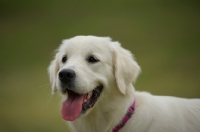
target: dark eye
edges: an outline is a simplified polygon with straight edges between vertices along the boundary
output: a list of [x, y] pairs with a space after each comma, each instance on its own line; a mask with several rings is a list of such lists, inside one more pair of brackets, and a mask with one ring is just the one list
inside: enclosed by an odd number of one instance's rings
[[62, 61], [64, 64], [67, 60], [67, 57], [65, 56], [63, 56]]
[[99, 62], [99, 60], [94, 56], [89, 56], [87, 60], [90, 64], [91, 63]]

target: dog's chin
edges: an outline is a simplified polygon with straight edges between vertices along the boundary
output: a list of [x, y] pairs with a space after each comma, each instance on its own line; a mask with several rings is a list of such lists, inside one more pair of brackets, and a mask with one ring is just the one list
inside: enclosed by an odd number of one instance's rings
[[96, 87], [91, 91], [85, 94], [81, 94], [74, 92], [76, 91], [70, 90], [66, 90], [64, 94], [67, 93], [68, 95], [67, 99], [63, 102], [62, 109], [62, 116], [64, 120], [71, 121], [75, 120], [77, 118], [82, 114], [84, 115], [84, 114], [88, 113], [91, 108], [93, 108], [100, 96], [104, 86], [100, 85]]

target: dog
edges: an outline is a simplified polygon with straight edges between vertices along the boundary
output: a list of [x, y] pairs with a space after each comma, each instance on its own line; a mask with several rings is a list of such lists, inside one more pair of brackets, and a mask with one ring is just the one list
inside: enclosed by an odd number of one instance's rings
[[188, 99], [166, 96], [154, 96], [147, 92], [141, 92], [135, 91], [133, 84], [136, 80], [141, 70], [130, 51], [122, 48], [120, 43], [112, 41], [110, 37], [82, 36], [76, 36], [76, 37], [64, 40], [56, 52], [55, 56], [48, 69], [53, 94], [58, 90], [62, 98], [62, 103], [61, 114], [63, 119], [67, 121], [70, 127], [73, 132], [154, 132], [200, 132], [200, 99]]

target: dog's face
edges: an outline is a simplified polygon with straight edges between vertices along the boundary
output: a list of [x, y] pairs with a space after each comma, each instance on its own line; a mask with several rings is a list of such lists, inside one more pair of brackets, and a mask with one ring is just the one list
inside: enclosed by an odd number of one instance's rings
[[65, 98], [62, 107], [62, 115], [65, 120], [73, 121], [82, 114], [85, 114], [92, 110], [95, 105], [98, 105], [98, 103], [103, 97], [100, 96], [103, 94], [108, 94], [113, 91], [117, 91], [122, 94], [126, 94], [126, 87], [132, 83], [136, 79], [138, 74], [139, 74], [140, 68], [137, 64], [132, 57], [131, 53], [121, 48], [119, 42], [112, 42], [110, 38], [103, 37], [85, 36], [79, 36], [71, 39], [65, 40], [58, 49], [54, 59], [49, 67], [50, 80], [52, 84], [52, 89], [54, 93], [58, 89]]

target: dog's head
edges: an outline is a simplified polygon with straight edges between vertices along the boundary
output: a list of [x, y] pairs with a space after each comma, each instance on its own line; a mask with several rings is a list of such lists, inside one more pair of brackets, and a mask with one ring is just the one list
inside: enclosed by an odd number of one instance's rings
[[118, 42], [112, 42], [110, 38], [106, 37], [84, 36], [78, 36], [73, 38], [65, 40], [63, 42], [56, 52], [55, 58], [51, 63], [48, 69], [50, 77], [50, 81], [52, 85], [52, 89], [53, 93], [58, 89], [65, 98], [62, 107], [62, 115], [65, 120], [73, 121], [81, 114], [85, 114], [92, 110], [94, 105], [98, 105], [98, 101], [102, 99], [101, 95], [104, 93], [115, 90], [124, 95], [127, 93], [127, 86], [132, 84], [136, 79], [140, 71], [140, 68], [130, 52], [122, 48]]

